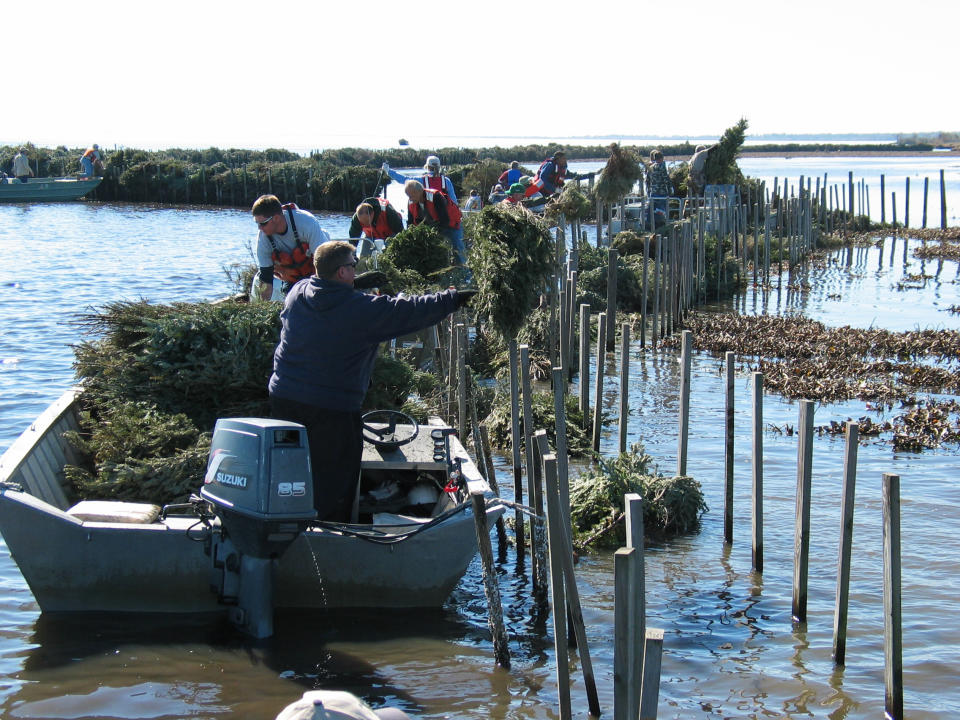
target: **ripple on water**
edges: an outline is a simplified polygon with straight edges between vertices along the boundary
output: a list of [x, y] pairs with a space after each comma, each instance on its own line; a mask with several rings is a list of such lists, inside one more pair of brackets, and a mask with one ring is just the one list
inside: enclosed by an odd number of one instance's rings
[[[882, 472], [902, 475], [904, 674], [910, 718], [926, 720], [957, 712], [959, 691], [946, 681], [960, 664], [960, 633], [951, 614], [960, 593], [960, 492], [955, 481], [956, 450], [897, 455], [885, 443], [868, 440], [860, 447], [846, 668], [836, 671], [830, 658], [843, 448], [839, 438], [815, 437], [808, 623], [798, 628], [790, 622], [797, 437], [764, 432], [765, 570], [762, 578], [751, 571], [751, 420], [749, 368], [738, 368], [735, 415], [734, 545], [723, 546], [724, 388], [717, 359], [695, 357], [688, 472], [701, 482], [710, 509], [699, 534], [651, 545], [645, 554], [649, 624], [665, 630], [660, 717], [876, 717], [882, 714]], [[160, 626], [114, 618], [58, 624], [39, 614], [24, 580], [2, 546], [0, 553], [0, 713], [5, 717], [271, 717], [308, 687], [344, 688], [428, 718], [552, 718], [557, 696], [549, 616], [532, 611], [529, 577], [516, 571], [512, 550], [499, 575], [514, 666], [507, 672], [493, 667], [477, 561], [442, 612], [413, 617], [392, 613], [361, 614], [348, 620], [278, 618], [279, 640], [260, 646], [207, 626]], [[248, 258], [252, 227], [248, 212], [125, 207], [81, 203], [47, 208], [0, 208], [0, 252], [7, 254], [33, 237], [53, 248], [69, 247], [42, 277], [22, 278], [0, 265], [0, 358], [17, 358], [14, 368], [0, 363], [0, 447], [6, 447], [71, 381], [72, 344], [79, 340], [73, 314], [114, 300], [193, 301], [224, 295], [232, 290], [221, 266]], [[890, 266], [888, 244], [881, 273], [875, 250], [854, 257], [853, 274], [833, 264], [810, 292], [749, 293], [739, 302], [746, 311], [801, 310], [841, 324], [880, 317], [911, 330], [923, 303], [959, 304], [947, 264], [923, 286], [895, 293], [900, 263]], [[673, 353], [635, 349], [631, 354], [630, 441], [642, 441], [662, 472], [674, 472], [677, 452], [678, 364]], [[613, 554], [606, 552], [583, 556], [576, 569], [603, 713], [612, 712], [613, 660]], [[797, 425], [797, 404], [766, 396], [763, 415], [767, 426]], [[816, 406], [817, 424], [867, 414], [861, 402]], [[586, 699], [575, 653], [572, 689], [576, 711], [585, 715]], [[610, 361], [605, 400], [616, 411], [617, 366]], [[323, 216], [332, 235], [346, 236], [347, 217]], [[617, 440], [615, 423], [602, 440], [608, 455]], [[509, 461], [499, 459], [500, 478], [510, 477]]]

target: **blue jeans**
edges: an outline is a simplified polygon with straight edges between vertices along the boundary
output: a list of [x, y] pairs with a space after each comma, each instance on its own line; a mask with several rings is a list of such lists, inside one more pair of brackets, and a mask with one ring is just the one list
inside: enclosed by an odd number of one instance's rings
[[456, 229], [450, 228], [445, 229], [444, 234], [450, 242], [454, 253], [455, 264], [465, 265], [467, 260], [463, 238], [463, 230], [462, 225]]

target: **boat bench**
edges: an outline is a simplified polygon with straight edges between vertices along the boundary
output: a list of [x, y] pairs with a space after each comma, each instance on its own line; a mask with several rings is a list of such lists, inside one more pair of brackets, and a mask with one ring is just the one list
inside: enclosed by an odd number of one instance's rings
[[151, 524], [158, 518], [161, 510], [159, 506], [147, 503], [138, 503], [118, 501], [90, 500], [83, 500], [67, 510], [68, 514], [84, 522], [130, 523], [135, 524]]

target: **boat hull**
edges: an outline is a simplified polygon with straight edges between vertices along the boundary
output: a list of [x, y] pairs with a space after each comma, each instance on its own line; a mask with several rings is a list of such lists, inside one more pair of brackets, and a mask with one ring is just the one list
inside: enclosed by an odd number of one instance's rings
[[0, 185], [0, 202], [7, 203], [42, 202], [70, 201], [75, 200], [89, 193], [101, 183], [102, 177], [83, 179], [64, 177], [56, 178], [30, 178], [27, 183], [22, 183], [16, 180], [10, 180]]
[[[63, 463], [77, 461], [63, 438], [64, 431], [78, 428], [76, 414], [77, 390], [70, 390], [50, 406], [0, 458], [0, 533], [43, 612], [202, 613], [226, 610], [212, 589], [218, 574], [209, 553], [210, 541], [222, 532], [217, 518], [207, 523], [192, 515], [172, 515], [149, 522], [100, 522], [67, 510]], [[340, 526], [319, 524], [301, 533], [279, 559], [271, 561], [274, 580], [273, 606], [279, 609], [391, 608], [440, 607], [457, 584], [477, 552], [476, 529], [469, 503], [437, 518], [406, 520], [383, 512], [372, 525]], [[422, 437], [431, 446], [418, 449], [415, 444], [389, 452], [365, 448], [364, 468], [425, 472], [436, 469], [429, 432]], [[450, 438], [470, 490], [490, 491], [462, 446]], [[488, 528], [504, 510], [498, 502], [487, 507]]]
[[[149, 524], [84, 522], [28, 494], [7, 488], [0, 491], [0, 528], [8, 548], [43, 612], [99, 612], [199, 613], [225, 610], [211, 588], [213, 564], [204, 547], [212, 532], [195, 518], [175, 517]], [[440, 607], [466, 571], [477, 550], [473, 516], [468, 509], [406, 539], [383, 545], [328, 529], [311, 529], [301, 534], [274, 565], [274, 607], [279, 609], [392, 608]], [[503, 509], [496, 505], [488, 510], [489, 528]]]

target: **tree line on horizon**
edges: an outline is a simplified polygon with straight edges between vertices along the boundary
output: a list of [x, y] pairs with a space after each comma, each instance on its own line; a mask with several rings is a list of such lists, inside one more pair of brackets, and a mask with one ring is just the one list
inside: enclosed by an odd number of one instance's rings
[[[269, 193], [318, 211], [349, 212], [363, 199], [372, 195], [388, 180], [380, 169], [384, 161], [395, 167], [420, 167], [428, 154], [438, 155], [458, 190], [462, 193], [465, 179], [478, 164], [507, 166], [513, 159], [535, 165], [562, 148], [570, 160], [606, 160], [610, 146], [563, 146], [552, 144], [536, 144], [511, 147], [414, 149], [407, 147], [391, 149], [343, 148], [312, 151], [305, 156], [282, 148], [259, 150], [228, 148], [145, 150], [133, 148], [105, 149], [104, 179], [91, 196], [98, 200], [249, 207], [259, 195]], [[83, 149], [60, 146], [48, 149], [28, 143], [22, 146], [0, 146], [0, 169], [8, 170], [19, 148], [24, 146], [37, 177], [76, 175]], [[844, 150], [929, 151], [934, 146], [923, 143], [890, 145], [788, 144], [751, 145], [750, 152], [832, 152]], [[672, 145], [631, 146], [627, 149], [641, 159], [657, 148], [667, 157], [689, 157], [696, 149], [689, 141]]]

